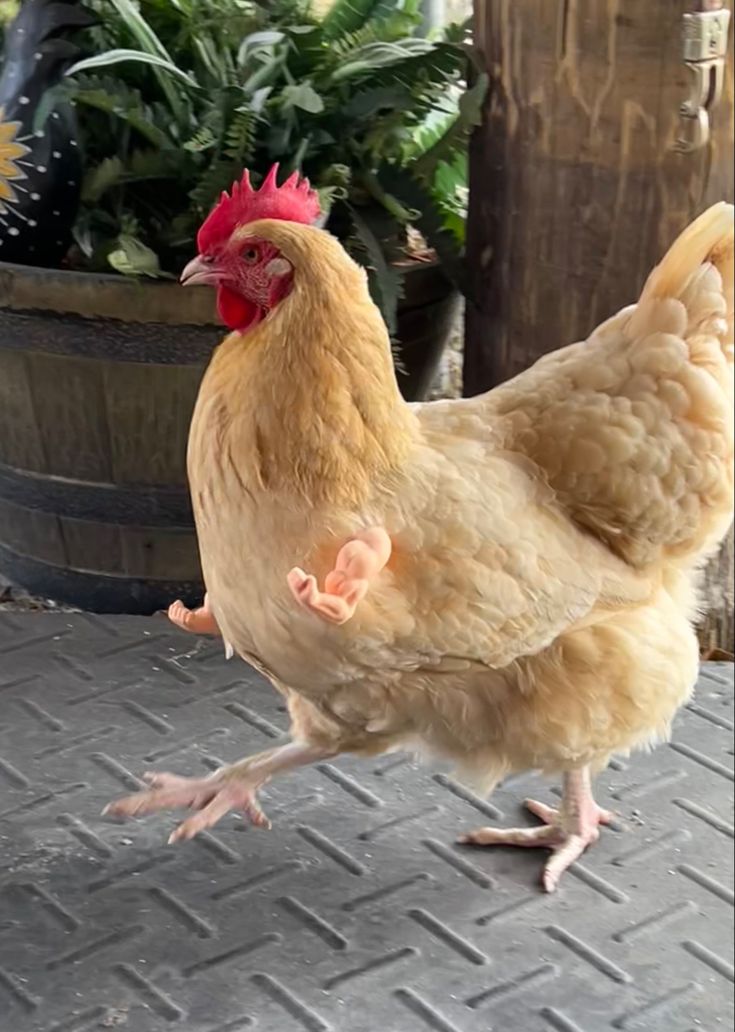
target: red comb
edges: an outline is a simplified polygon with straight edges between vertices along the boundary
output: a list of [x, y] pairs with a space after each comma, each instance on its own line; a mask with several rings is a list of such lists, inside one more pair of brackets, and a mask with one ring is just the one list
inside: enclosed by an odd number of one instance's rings
[[254, 190], [250, 182], [249, 170], [245, 171], [240, 182], [232, 184], [231, 195], [224, 191], [218, 203], [205, 220], [198, 233], [197, 243], [200, 253], [204, 253], [214, 246], [229, 238], [236, 227], [261, 219], [276, 219], [311, 225], [318, 217], [320, 213], [318, 194], [310, 187], [309, 181], [294, 172], [281, 187], [277, 186], [278, 164], [274, 164], [258, 190]]

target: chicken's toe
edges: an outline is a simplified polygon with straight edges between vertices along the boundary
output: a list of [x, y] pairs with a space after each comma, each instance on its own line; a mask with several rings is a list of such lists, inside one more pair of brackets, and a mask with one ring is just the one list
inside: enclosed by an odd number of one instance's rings
[[526, 799], [524, 802], [525, 807], [535, 816], [541, 820], [547, 825], [553, 825], [557, 823], [559, 819], [559, 810], [533, 799]]
[[[153, 775], [153, 780], [148, 783], [156, 785], [107, 804], [101, 813], [121, 817], [140, 817], [148, 813], [155, 813], [159, 810], [197, 809], [211, 800], [213, 792], [208, 778], [176, 778], [172, 775]], [[160, 785], [157, 778], [162, 778]]]
[[536, 828], [518, 828], [508, 829], [504, 828], [484, 827], [461, 836], [458, 840], [460, 844], [484, 846], [502, 845], [532, 847], [550, 846], [559, 842], [561, 833], [556, 827], [544, 825]]
[[182, 822], [172, 833], [168, 840], [169, 844], [173, 844], [179, 841], [191, 839], [201, 832], [217, 824], [227, 813], [236, 808], [237, 802], [232, 793], [225, 788], [218, 792], [211, 801], [196, 813]]
[[542, 886], [547, 893], [555, 892], [562, 874], [583, 854], [589, 845], [596, 841], [599, 836], [599, 832], [594, 836], [570, 835], [563, 844], [554, 849], [542, 872], [541, 881]]
[[149, 772], [143, 776], [150, 787], [109, 804], [102, 813], [124, 817], [137, 817], [163, 810], [188, 809], [198, 811], [182, 822], [169, 838], [170, 843], [192, 838], [202, 831], [216, 824], [231, 810], [246, 813], [254, 826], [268, 828], [270, 824], [258, 802], [256, 792], [257, 784], [243, 777], [232, 777], [227, 769], [205, 778], [187, 778], [172, 774]]

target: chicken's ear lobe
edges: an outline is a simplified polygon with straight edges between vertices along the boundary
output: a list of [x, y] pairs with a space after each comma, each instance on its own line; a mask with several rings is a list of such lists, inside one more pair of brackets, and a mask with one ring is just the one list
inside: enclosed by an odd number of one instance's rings
[[269, 261], [265, 267], [265, 271], [270, 280], [268, 290], [270, 308], [274, 307], [288, 296], [293, 286], [293, 267], [290, 261], [281, 256], [276, 256]]
[[283, 257], [275, 257], [266, 265], [265, 270], [266, 274], [272, 278], [284, 276], [293, 272], [293, 267], [289, 261]]

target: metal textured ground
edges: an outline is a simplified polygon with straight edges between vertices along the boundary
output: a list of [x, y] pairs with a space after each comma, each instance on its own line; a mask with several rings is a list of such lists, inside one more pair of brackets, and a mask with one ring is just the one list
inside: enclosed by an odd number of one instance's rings
[[265, 746], [286, 724], [277, 696], [241, 663], [225, 663], [217, 643], [197, 643], [160, 621], [51, 614], [0, 617], [0, 1029], [4, 1032], [81, 1032], [88, 1029], [289, 1032], [708, 1032], [732, 1028], [732, 668], [712, 665], [704, 670], [696, 700], [679, 718], [674, 744], [609, 770], [600, 782], [599, 801], [620, 811], [621, 820], [567, 877], [556, 897], [538, 892], [539, 852], [465, 850], [452, 844], [457, 832], [479, 823], [516, 821], [533, 779], [515, 779], [485, 803], [430, 769], [417, 770], [400, 757], [328, 765], [275, 782], [263, 799], [275, 830], [256, 833], [229, 817], [213, 833], [178, 848], [165, 847], [170, 817], [123, 825], [98, 816], [106, 800], [138, 787], [137, 774], [149, 766], [196, 773]]

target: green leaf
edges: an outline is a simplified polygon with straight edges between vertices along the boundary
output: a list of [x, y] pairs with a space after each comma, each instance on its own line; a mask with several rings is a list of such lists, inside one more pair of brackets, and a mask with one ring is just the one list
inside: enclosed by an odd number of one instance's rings
[[82, 201], [86, 203], [94, 203], [113, 186], [120, 182], [124, 174], [124, 164], [118, 156], [114, 156], [105, 159], [98, 165], [88, 171], [85, 175], [82, 190]]
[[[130, 0], [109, 0], [118, 12], [125, 26], [144, 52], [153, 57], [157, 57], [169, 66], [178, 70], [176, 64], [156, 34], [147, 22], [136, 5]], [[172, 111], [180, 118], [182, 107], [175, 86], [161, 74], [162, 68], [155, 72]]]
[[308, 82], [286, 86], [281, 92], [285, 107], [295, 107], [312, 114], [318, 114], [324, 110], [324, 103], [321, 97]]
[[184, 150], [194, 153], [201, 153], [214, 147], [217, 141], [211, 127], [204, 125], [193, 136], [183, 144]]
[[479, 76], [473, 86], [463, 94], [459, 101], [459, 109], [457, 117], [449, 124], [439, 138], [418, 158], [413, 166], [414, 176], [426, 180], [432, 177], [440, 160], [451, 156], [458, 150], [463, 148], [472, 129], [482, 122], [482, 108], [488, 85], [488, 76], [484, 74]]
[[464, 92], [459, 101], [460, 112], [466, 125], [474, 127], [479, 126], [482, 122], [484, 101], [487, 94], [489, 79], [487, 73], [479, 73], [473, 85]]
[[373, 298], [380, 309], [390, 333], [394, 334], [396, 330], [398, 301], [401, 295], [401, 280], [399, 272], [388, 263], [378, 238], [373, 232], [365, 218], [353, 206], [349, 206], [349, 212], [358, 245], [358, 252], [362, 252], [362, 262], [368, 271], [368, 276]]
[[137, 5], [129, 0], [109, 0], [117, 10], [123, 22], [131, 34], [146, 53], [158, 56], [171, 63], [170, 55], [141, 13]]
[[[389, 313], [401, 282], [391, 264], [403, 250], [407, 225], [429, 216], [447, 236], [446, 253], [458, 252], [463, 236], [467, 195], [465, 153], [475, 94], [460, 104], [470, 56], [464, 27], [416, 40], [424, 0], [336, 0], [321, 21], [312, 13], [308, 0], [81, 0], [101, 17], [94, 27], [84, 31], [84, 55], [96, 55], [90, 71], [78, 70], [44, 101], [47, 115], [69, 97], [77, 101], [88, 187], [77, 222], [91, 265], [109, 267], [106, 255], [123, 250], [118, 238], [129, 237], [152, 249], [164, 270], [177, 268], [192, 245], [197, 226], [222, 189], [230, 187], [246, 165], [261, 172], [277, 159], [286, 171], [299, 166], [319, 190], [332, 227], [368, 268], [371, 288], [382, 309]], [[392, 182], [385, 169], [410, 170], [420, 195]], [[364, 224], [359, 233], [346, 208], [350, 204]], [[109, 53], [134, 55], [109, 65]]]
[[121, 120], [137, 131], [153, 145], [163, 150], [171, 148], [172, 141], [151, 119], [149, 113], [142, 104], [139, 96], [132, 91], [126, 91], [122, 84], [108, 82], [104, 80], [98, 85], [93, 83], [76, 86], [70, 93], [71, 99], [78, 104], [99, 110]]
[[[421, 23], [420, 13], [422, 0], [335, 0], [330, 9], [322, 20], [321, 25], [323, 37], [330, 41], [344, 41], [346, 37], [359, 32], [372, 24], [401, 24], [405, 35]], [[380, 33], [377, 38], [390, 38], [390, 34]]]
[[385, 86], [380, 86], [355, 93], [344, 108], [344, 114], [346, 118], [369, 119], [381, 112], [406, 109], [411, 100], [411, 92], [409, 88], [403, 85], [395, 83]]
[[381, 169], [381, 178], [394, 195], [400, 198], [403, 203], [418, 213], [415, 225], [436, 253], [447, 276], [457, 289], [466, 294], [467, 280], [463, 254], [455, 235], [446, 227], [440, 210], [430, 192], [422, 183], [417, 182], [408, 170], [393, 167]]
[[272, 30], [263, 30], [254, 32], [245, 37], [241, 44], [240, 49], [241, 52], [253, 47], [266, 46], [271, 46], [280, 43], [285, 39], [285, 35], [282, 31]]
[[242, 174], [242, 168], [232, 160], [226, 159], [221, 159], [212, 164], [202, 175], [195, 187], [190, 193], [190, 199], [201, 213], [207, 213], [211, 208], [223, 190], [229, 190], [235, 180], [239, 179]]
[[245, 107], [239, 107], [235, 114], [226, 135], [225, 154], [236, 164], [246, 166], [252, 159], [255, 145], [257, 128], [259, 119], [256, 113]]
[[337, 39], [362, 27], [371, 16], [378, 5], [379, 0], [335, 0], [330, 9], [322, 20], [321, 26], [324, 39], [331, 40]]
[[326, 221], [335, 203], [346, 198], [346, 192], [335, 186], [326, 186], [317, 189], [322, 220]]
[[182, 71], [169, 61], [156, 55], [134, 50], [116, 49], [80, 60], [71, 66], [66, 72], [66, 76], [72, 76], [78, 73], [131, 61], [156, 67], [165, 70], [191, 87], [196, 88], [198, 84], [188, 74]]
[[135, 150], [130, 156], [125, 169], [125, 181], [130, 182], [166, 178], [178, 178], [181, 170], [181, 164], [178, 153], [169, 150], [163, 151], [151, 149]]
[[409, 58], [432, 53], [436, 50], [435, 45], [426, 39], [408, 39], [397, 42], [379, 42], [369, 43], [352, 53], [352, 59], [340, 65], [332, 74], [332, 81], [339, 82], [361, 75], [370, 74], [378, 69], [400, 64]]
[[112, 268], [125, 275], [157, 278], [162, 275], [158, 257], [155, 253], [138, 239], [122, 233], [118, 238], [116, 248], [108, 254], [107, 259]]
[[256, 114], [261, 114], [270, 95], [273, 88], [270, 86], [265, 86], [255, 90], [250, 99], [250, 109]]

